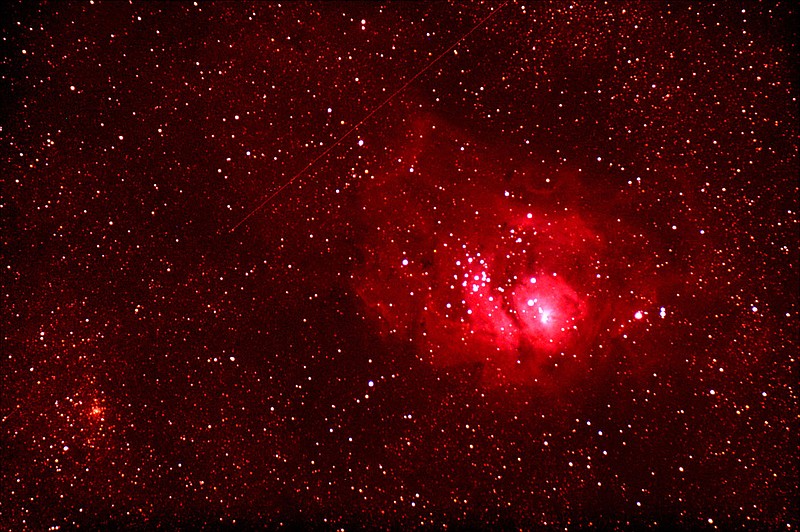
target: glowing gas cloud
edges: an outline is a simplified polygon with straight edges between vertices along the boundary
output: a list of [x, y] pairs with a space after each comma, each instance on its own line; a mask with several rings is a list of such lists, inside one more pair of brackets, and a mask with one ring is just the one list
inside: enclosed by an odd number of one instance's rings
[[525, 383], [542, 387], [562, 386], [575, 377], [592, 373], [608, 362], [614, 354], [610, 351], [639, 307], [646, 308], [656, 305], [652, 253], [636, 243], [630, 227], [619, 215], [620, 200], [606, 193], [592, 198], [574, 170], [554, 171], [504, 157], [497, 148], [482, 146], [441, 121], [428, 117], [415, 121], [413, 140], [396, 157], [394, 171], [372, 179], [363, 187], [365, 225], [370, 228], [363, 241], [364, 261], [354, 278], [356, 289], [375, 323], [384, 334], [412, 342], [417, 355], [437, 366], [465, 364], [480, 365], [486, 383]]

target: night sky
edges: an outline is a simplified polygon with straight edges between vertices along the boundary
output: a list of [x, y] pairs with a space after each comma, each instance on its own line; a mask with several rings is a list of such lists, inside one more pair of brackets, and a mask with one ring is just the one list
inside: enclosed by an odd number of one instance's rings
[[3, 262], [0, 527], [8, 530], [303, 527], [330, 528], [655, 528], [796, 530], [798, 526], [798, 375], [800, 263], [798, 197], [797, 13], [791, 2], [614, 2], [258, 3], [15, 2], [3, 8], [2, 221]]

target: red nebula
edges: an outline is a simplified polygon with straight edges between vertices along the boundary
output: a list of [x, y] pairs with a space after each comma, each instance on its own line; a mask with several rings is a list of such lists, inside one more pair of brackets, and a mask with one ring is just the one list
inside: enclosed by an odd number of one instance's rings
[[[512, 383], [561, 388], [580, 375], [593, 372], [602, 361], [604, 336], [615, 336], [614, 315], [633, 317], [635, 304], [619, 287], [638, 283], [613, 273], [620, 259], [632, 253], [612, 244], [617, 233], [603, 229], [582, 202], [587, 194], [572, 175], [513, 168], [514, 163], [499, 158], [499, 150], [480, 147], [455, 128], [429, 118], [416, 122], [411, 142], [395, 160], [392, 172], [374, 178], [363, 187], [366, 234], [363, 243], [364, 260], [354, 276], [355, 287], [372, 319], [384, 334], [412, 342], [417, 355], [437, 366], [480, 365], [486, 383]], [[639, 250], [639, 278], [650, 263]]]

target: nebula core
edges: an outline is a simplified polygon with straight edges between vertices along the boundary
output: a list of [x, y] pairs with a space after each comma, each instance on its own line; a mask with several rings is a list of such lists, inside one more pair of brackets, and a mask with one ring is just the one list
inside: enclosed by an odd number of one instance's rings
[[636, 228], [629, 225], [631, 208], [622, 197], [589, 191], [603, 190], [602, 176], [584, 176], [576, 169], [554, 170], [517, 159], [505, 148], [483, 144], [444, 121], [428, 116], [415, 119], [409, 141], [397, 155], [393, 171], [370, 178], [362, 191], [364, 226], [370, 228], [365, 237], [363, 265], [355, 276], [355, 288], [382, 333], [412, 341], [418, 357], [438, 366], [472, 364], [480, 366], [486, 385], [527, 384], [546, 390], [570, 391], [570, 382], [593, 375], [621, 356], [619, 337], [637, 320], [659, 316], [658, 288], [666, 286], [655, 270], [658, 244], [649, 239], [646, 246], [636, 241]]

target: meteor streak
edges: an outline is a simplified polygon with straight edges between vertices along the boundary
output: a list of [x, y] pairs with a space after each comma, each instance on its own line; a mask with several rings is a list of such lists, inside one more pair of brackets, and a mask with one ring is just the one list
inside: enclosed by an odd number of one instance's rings
[[409, 86], [418, 78], [468, 37], [508, 4], [509, 0], [505, 0], [498, 8], [494, 9], [467, 32], [408, 80], [328, 147], [292, 177], [262, 201], [229, 230], [229, 233], [233, 233], [250, 218], [267, 205], [284, 190], [288, 187], [319, 161], [325, 157], [363, 124]]

